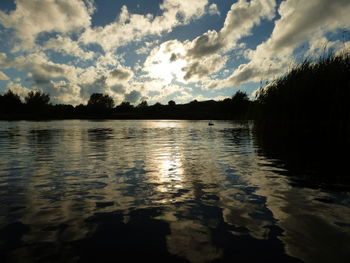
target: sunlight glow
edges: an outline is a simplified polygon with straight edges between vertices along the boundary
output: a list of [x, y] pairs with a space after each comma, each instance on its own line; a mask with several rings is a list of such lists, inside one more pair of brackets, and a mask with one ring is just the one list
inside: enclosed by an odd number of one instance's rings
[[177, 128], [181, 129], [183, 127], [183, 123], [181, 121], [175, 120], [158, 120], [154, 121], [147, 121], [145, 124], [147, 128], [159, 129], [160, 128]]
[[[179, 45], [172, 43], [173, 47], [169, 48], [167, 45], [162, 45], [157, 49], [153, 51], [151, 56], [149, 56], [145, 62], [145, 67], [149, 73], [150, 77], [155, 78], [162, 79], [164, 85], [170, 84], [173, 80], [182, 81], [184, 77], [185, 73], [182, 69], [187, 66], [187, 61], [184, 59], [185, 51], [182, 45]], [[172, 54], [169, 50], [173, 50]]]

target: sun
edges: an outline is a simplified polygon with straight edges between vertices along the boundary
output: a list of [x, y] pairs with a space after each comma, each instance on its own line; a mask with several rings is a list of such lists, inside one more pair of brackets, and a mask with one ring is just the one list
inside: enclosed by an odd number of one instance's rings
[[161, 79], [164, 85], [168, 85], [174, 80], [178, 81], [183, 82], [185, 73], [182, 69], [187, 66], [187, 61], [184, 59], [186, 52], [181, 43], [177, 43], [173, 41], [170, 46], [168, 42], [167, 45], [162, 44], [151, 52], [150, 56], [146, 59], [145, 64], [145, 69], [149, 72], [149, 76], [156, 79]]

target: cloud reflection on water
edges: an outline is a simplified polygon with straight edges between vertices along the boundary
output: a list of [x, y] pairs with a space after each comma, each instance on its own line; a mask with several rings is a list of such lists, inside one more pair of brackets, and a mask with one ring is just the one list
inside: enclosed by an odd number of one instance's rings
[[[95, 242], [107, 222], [113, 227], [113, 217], [118, 219], [117, 231], [131, 230], [136, 219], [142, 216], [143, 211], [150, 224], [162, 226], [157, 234], [169, 253], [193, 262], [208, 262], [221, 258], [236, 260], [248, 245], [260, 252], [256, 255], [266, 259], [271, 255], [284, 261], [293, 260], [284, 255], [283, 248], [291, 256], [310, 262], [324, 262], [332, 257], [345, 257], [349, 250], [350, 230], [346, 224], [350, 219], [349, 193], [338, 193], [292, 186], [290, 178], [282, 175], [286, 171], [274, 165], [274, 161], [258, 154], [249, 126], [224, 122], [208, 127], [206, 122], [190, 121], [111, 121], [101, 122], [65, 121], [41, 123], [19, 122], [0, 127], [0, 162], [4, 168], [0, 168], [0, 192], [3, 197], [0, 220], [1, 228], [18, 221], [29, 228], [20, 239], [26, 244], [34, 242], [72, 243], [68, 251], [75, 250], [75, 243]], [[265, 241], [275, 245], [262, 251], [258, 249]], [[108, 236], [111, 240], [122, 241], [116, 237]], [[327, 203], [322, 200], [334, 200]], [[248, 253], [246, 257], [255, 257]]]

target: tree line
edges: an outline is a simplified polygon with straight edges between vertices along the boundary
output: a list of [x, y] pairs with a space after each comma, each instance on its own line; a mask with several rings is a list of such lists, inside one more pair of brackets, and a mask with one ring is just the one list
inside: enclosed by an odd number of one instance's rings
[[112, 97], [106, 94], [96, 93], [92, 94], [86, 105], [81, 104], [76, 106], [61, 104], [54, 105], [50, 103], [50, 95], [39, 91], [30, 91], [22, 102], [19, 96], [10, 90], [0, 97], [0, 119], [35, 119], [68, 118], [151, 118], [188, 119], [223, 119], [256, 120], [260, 127], [269, 127], [280, 123], [284, 126], [298, 123], [305, 124], [316, 123], [331, 126], [340, 125], [346, 127], [342, 130], [347, 130], [350, 122], [350, 105], [348, 101], [350, 96], [350, 56], [348, 52], [340, 55], [332, 55], [322, 57], [317, 61], [306, 60], [293, 68], [283, 76], [261, 87], [258, 91], [255, 100], [250, 100], [245, 92], [237, 91], [232, 97], [219, 101], [210, 100], [206, 101], [201, 101], [194, 100], [185, 104], [177, 104], [172, 100], [165, 105], [158, 103], [149, 106], [146, 100], [135, 106], [126, 101], [116, 106]]
[[67, 119], [71, 118], [155, 119], [199, 119], [254, 120], [254, 129], [252, 129], [252, 138], [259, 147], [256, 148], [259, 155], [278, 161], [279, 167], [286, 168], [293, 176], [309, 177], [313, 185], [319, 181], [321, 186], [332, 182], [337, 187], [350, 185], [350, 177], [343, 171], [347, 171], [348, 156], [344, 153], [350, 148], [350, 53], [344, 53], [340, 55], [332, 55], [321, 57], [318, 61], [306, 60], [292, 68], [289, 72], [259, 88], [254, 99], [250, 100], [246, 93], [239, 91], [231, 97], [220, 101], [200, 101], [194, 100], [185, 104], [178, 104], [172, 100], [165, 105], [158, 103], [149, 106], [146, 100], [135, 106], [126, 101], [117, 106], [109, 95], [97, 93], [92, 94], [86, 105], [81, 104], [76, 106], [60, 104], [54, 105], [50, 103], [50, 95], [37, 91], [30, 91], [22, 103], [19, 96], [10, 90], [0, 97], [0, 119], [12, 120], [17, 119]]
[[79, 118], [113, 118], [117, 119], [134, 118], [152, 118], [191, 119], [249, 119], [248, 110], [252, 103], [249, 99], [246, 93], [239, 91], [233, 96], [222, 101], [216, 101], [212, 100], [200, 102], [196, 100], [186, 104], [176, 104], [175, 100], [171, 100], [165, 105], [158, 103], [149, 106], [146, 100], [141, 101], [138, 105], [134, 106], [129, 102], [124, 102], [116, 106], [112, 97], [106, 94], [97, 93], [93, 93], [90, 97], [86, 105], [82, 104], [75, 106], [67, 104], [50, 104], [50, 94], [39, 91], [30, 91], [22, 102], [19, 95], [9, 90], [4, 95], [0, 95], [0, 119], [46, 119]]

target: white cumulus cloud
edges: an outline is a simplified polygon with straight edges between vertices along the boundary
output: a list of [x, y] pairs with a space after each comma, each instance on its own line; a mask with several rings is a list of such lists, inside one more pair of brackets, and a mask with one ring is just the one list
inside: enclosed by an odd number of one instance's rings
[[350, 2], [346, 0], [335, 0], [330, 3], [328, 0], [310, 0], [306, 1], [298, 0], [287, 0], [282, 2], [278, 10], [280, 17], [275, 23], [273, 31], [268, 40], [257, 46], [257, 48], [249, 54], [250, 62], [239, 66], [230, 77], [222, 81], [218, 81], [211, 87], [218, 88], [228, 86], [237, 85], [248, 82], [255, 82], [275, 77], [285, 72], [287, 67], [291, 62], [293, 52], [301, 45], [305, 43], [309, 43], [312, 49], [315, 39], [321, 39], [328, 40], [325, 37], [326, 33], [333, 32], [338, 29], [350, 28], [350, 21], [347, 16], [350, 12]]
[[31, 47], [33, 46], [38, 35], [43, 32], [51, 32], [68, 33], [85, 28], [89, 27], [91, 23], [91, 7], [86, 6], [83, 1], [77, 0], [62, 0], [58, 1], [52, 0], [16, 0], [16, 9], [8, 14], [0, 10], [0, 22], [4, 27], [13, 29], [17, 38], [22, 41], [22, 47]]
[[[151, 14], [147, 14], [143, 15], [139, 14], [131, 14], [126, 6], [123, 6], [117, 20], [107, 25], [87, 29], [82, 35], [80, 39], [83, 43], [94, 43], [98, 44], [106, 51], [110, 51], [129, 43], [142, 40], [144, 37], [152, 35], [159, 35], [164, 32], [168, 32], [177, 26], [189, 23], [193, 19], [199, 18], [205, 14], [208, 3], [208, 0], [185, 1], [179, 0], [165, 0], [160, 6], [160, 10], [164, 12], [160, 15], [155, 17]], [[140, 52], [144, 52], [141, 49]]]
[[[252, 0], [250, 3], [245, 0], [241, 0], [232, 5], [226, 17], [224, 25], [220, 31], [210, 30], [191, 41], [187, 40], [183, 42], [172, 40], [163, 43], [160, 47], [153, 50], [145, 62], [145, 70], [155, 76], [163, 77], [167, 76], [167, 82], [171, 81], [176, 74], [177, 80], [187, 82], [210, 81], [210, 75], [221, 70], [225, 66], [227, 59], [225, 53], [240, 45], [236, 44], [241, 38], [250, 34], [253, 27], [261, 23], [262, 19], [271, 19], [274, 17], [276, 4], [274, 0]], [[173, 69], [176, 62], [182, 64], [180, 69]]]
[[43, 44], [43, 48], [44, 50], [49, 49], [65, 54], [77, 57], [83, 59], [88, 60], [93, 58], [95, 54], [91, 51], [85, 51], [82, 49], [77, 41], [73, 41], [70, 37], [60, 35], [55, 38], [52, 38], [47, 41]]

